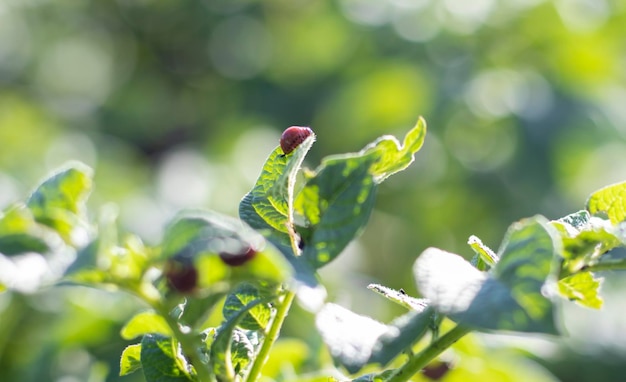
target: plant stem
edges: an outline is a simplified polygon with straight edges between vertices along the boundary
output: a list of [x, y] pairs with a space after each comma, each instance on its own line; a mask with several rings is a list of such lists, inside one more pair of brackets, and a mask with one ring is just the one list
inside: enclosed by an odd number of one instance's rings
[[214, 379], [210, 369], [206, 363], [202, 361], [202, 357], [199, 353], [199, 346], [195, 342], [195, 338], [186, 333], [183, 332], [177, 322], [169, 313], [166, 308], [156, 309], [162, 317], [166, 320], [176, 339], [180, 344], [185, 355], [193, 366], [197, 376], [198, 381], [203, 382], [209, 382]]
[[401, 382], [408, 381], [411, 377], [422, 369], [432, 360], [473, 329], [459, 325], [457, 326], [432, 343], [420, 353], [411, 356], [407, 362], [393, 373], [385, 382]]
[[288, 314], [290, 308], [296, 293], [289, 290], [279, 302], [276, 313], [263, 342], [260, 349], [253, 362], [254, 362], [246, 378], [246, 382], [254, 382], [259, 378], [261, 371], [269, 356], [270, 351], [274, 343], [277, 339], [284, 321]]

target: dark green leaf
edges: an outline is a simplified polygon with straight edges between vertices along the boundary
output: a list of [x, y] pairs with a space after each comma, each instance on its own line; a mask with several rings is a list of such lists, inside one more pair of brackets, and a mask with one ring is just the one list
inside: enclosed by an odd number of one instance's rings
[[421, 312], [411, 312], [397, 319], [389, 325], [383, 324], [368, 317], [356, 314], [336, 304], [326, 304], [316, 317], [316, 324], [334, 359], [347, 369], [351, 373], [356, 373], [367, 364], [376, 363], [385, 365], [418, 340], [426, 333], [432, 321], [433, 313], [432, 309], [426, 309]]
[[306, 186], [298, 196], [296, 202], [297, 211], [307, 219], [310, 226], [311, 233], [310, 237], [304, 237], [304, 246], [303, 257], [316, 269], [335, 259], [351, 241], [360, 234], [367, 222], [373, 208], [376, 186], [370, 170], [372, 165], [378, 159], [377, 152], [373, 150], [370, 154], [334, 157], [325, 160], [316, 176], [308, 181]]
[[554, 281], [553, 275], [555, 258], [560, 251], [560, 240], [555, 230], [544, 217], [537, 216], [512, 225], [509, 229], [499, 253], [500, 261], [489, 273], [480, 272], [459, 256], [434, 248], [427, 249], [416, 261], [414, 272], [419, 289], [436, 310], [466, 325], [485, 330], [505, 330], [557, 334], [557, 329], [554, 320], [554, 305], [542, 292], [544, 285]]
[[[237, 287], [226, 299], [223, 308], [223, 316], [227, 321], [237, 314], [249, 304], [254, 301], [259, 300], [268, 296], [262, 296], [261, 292], [254, 285], [247, 283], [240, 283]], [[272, 309], [270, 305], [266, 303], [257, 305], [253, 308], [249, 309], [243, 317], [239, 320], [238, 326], [244, 329], [255, 330], [264, 329], [270, 321], [272, 314]]]
[[141, 350], [141, 344], [130, 345], [125, 348], [121, 356], [120, 365], [120, 376], [128, 375], [140, 369], [141, 369], [141, 362], [140, 358]]
[[559, 281], [558, 284], [558, 289], [562, 296], [583, 306], [596, 309], [600, 309], [603, 304], [603, 300], [599, 293], [602, 279], [596, 279], [591, 272], [580, 272]]
[[172, 334], [171, 330], [164, 318], [153, 311], [146, 311], [137, 314], [131, 318], [121, 330], [120, 334], [123, 339], [130, 340], [148, 334], [159, 334], [165, 336], [171, 336]]
[[179, 346], [171, 338], [155, 334], [148, 334], [143, 337], [141, 344], [141, 350], [140, 355], [142, 369], [147, 382], [170, 382], [193, 381], [190, 375], [190, 367], [181, 353]]
[[613, 224], [620, 223], [626, 219], [626, 182], [622, 182], [605, 187], [592, 193], [587, 202], [587, 210], [593, 215], [606, 215]]

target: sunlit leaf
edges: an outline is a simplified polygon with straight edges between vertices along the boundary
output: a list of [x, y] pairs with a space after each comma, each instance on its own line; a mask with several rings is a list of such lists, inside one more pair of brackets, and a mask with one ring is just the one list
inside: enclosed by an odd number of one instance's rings
[[579, 231], [585, 230], [589, 228], [590, 221], [591, 217], [588, 211], [584, 210], [579, 211], [575, 212], [557, 220], [559, 222], [567, 224], [576, 230]]
[[558, 282], [558, 289], [562, 296], [583, 306], [596, 309], [600, 309], [603, 304], [603, 300], [600, 294], [600, 290], [602, 279], [598, 279], [590, 272], [580, 272], [563, 279]]
[[435, 248], [430, 248], [423, 252], [415, 263], [414, 272], [420, 292], [427, 298], [436, 310], [466, 325], [485, 330], [502, 330], [556, 334], [557, 330], [554, 319], [554, 304], [543, 293], [544, 284], [553, 282], [554, 261], [560, 250], [560, 239], [554, 229], [545, 218], [538, 216], [513, 224], [509, 229], [499, 252], [500, 262], [488, 273], [479, 271], [461, 257]]
[[370, 284], [367, 288], [396, 303], [405, 307], [408, 309], [420, 312], [424, 310], [429, 306], [427, 300], [415, 298], [410, 296], [403, 291], [399, 291], [377, 284]]
[[[497, 255], [490, 248], [483, 244], [481, 240], [476, 236], [472, 235], [468, 240], [469, 246], [473, 249], [477, 256], [477, 258], [472, 260], [473, 264], [480, 270], [486, 270], [494, 266], [498, 263], [499, 259]], [[479, 265], [482, 263], [484, 266]]]
[[421, 116], [415, 126], [405, 135], [402, 146], [394, 136], [383, 136], [364, 148], [362, 152], [369, 152], [374, 151], [378, 153], [379, 159], [372, 167], [372, 174], [376, 182], [379, 183], [383, 181], [388, 177], [407, 168], [414, 160], [414, 154], [419, 151], [423, 144], [426, 136], [427, 127], [424, 119]]
[[159, 334], [165, 336], [171, 336], [172, 332], [165, 319], [154, 311], [146, 311], [137, 314], [131, 318], [121, 330], [120, 334], [123, 339], [130, 340], [148, 334]]
[[[236, 315], [249, 304], [256, 300], [262, 299], [263, 297], [259, 289], [248, 283], [240, 283], [237, 287], [226, 299], [223, 308], [223, 316], [227, 321]], [[257, 305], [247, 311], [245, 315], [238, 321], [238, 326], [244, 329], [255, 330], [264, 329], [270, 321], [272, 314], [272, 309], [267, 303]]]
[[411, 312], [397, 319], [388, 326], [368, 317], [356, 314], [336, 304], [326, 304], [316, 317], [316, 325], [330, 351], [333, 358], [351, 373], [356, 373], [367, 364], [378, 364], [385, 365], [418, 340], [425, 334], [431, 324], [433, 311], [427, 308], [421, 312]]
[[121, 356], [120, 363], [120, 376], [128, 375], [140, 369], [141, 369], [141, 362], [140, 358], [141, 350], [141, 344], [130, 345], [125, 348]]
[[58, 235], [54, 233], [51, 229], [36, 222], [32, 212], [22, 204], [18, 204], [7, 209], [4, 213], [0, 213], [0, 253], [9, 256], [29, 252], [45, 253], [59, 247], [62, 243]]
[[272, 237], [286, 248], [290, 248], [290, 239], [288, 233], [289, 222], [293, 223], [292, 206], [294, 195], [295, 178], [306, 155], [315, 141], [315, 135], [311, 135], [304, 141], [290, 154], [284, 155], [281, 148], [277, 147], [266, 160], [261, 173], [252, 190], [244, 196], [239, 207], [239, 214], [242, 220], [248, 223], [251, 227]]
[[82, 163], [72, 162], [63, 169], [54, 174], [37, 187], [27, 201], [27, 205], [32, 211], [37, 221], [54, 229], [69, 243], [79, 243], [85, 240], [86, 230], [85, 204], [92, 187], [92, 170]]
[[190, 375], [190, 367], [187, 363], [182, 354], [178, 344], [168, 337], [156, 334], [149, 334], [144, 336], [141, 342], [141, 347], [140, 356], [142, 369], [147, 382], [172, 382], [193, 381]]
[[592, 215], [605, 214], [613, 224], [620, 223], [626, 219], [626, 182], [622, 182], [605, 187], [592, 193], [587, 202], [587, 209]]

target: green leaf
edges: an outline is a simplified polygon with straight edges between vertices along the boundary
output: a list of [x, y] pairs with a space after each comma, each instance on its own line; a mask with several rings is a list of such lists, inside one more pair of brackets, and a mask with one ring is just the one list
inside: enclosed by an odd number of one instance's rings
[[128, 375], [140, 369], [141, 369], [141, 359], [140, 361], [141, 353], [141, 344], [133, 344], [135, 345], [130, 345], [125, 348], [121, 356], [120, 365], [120, 376]]
[[608, 251], [624, 244], [623, 231], [622, 227], [624, 223], [613, 226], [609, 221], [592, 216], [584, 226], [580, 226], [581, 230], [561, 221], [551, 223], [558, 228], [562, 238], [563, 247], [562, 256], [565, 260], [562, 266], [563, 271], [567, 274], [576, 273], [587, 266], [595, 264], [606, 256]]
[[436, 310], [463, 324], [482, 330], [502, 330], [556, 334], [557, 330], [554, 319], [554, 305], [542, 292], [545, 284], [554, 282], [554, 264], [556, 256], [560, 253], [560, 240], [555, 230], [544, 217], [536, 216], [514, 224], [509, 229], [499, 252], [500, 261], [490, 272], [486, 273], [477, 270], [460, 256], [434, 248], [430, 248], [423, 252], [417, 260], [414, 267], [414, 274], [420, 291], [424, 297], [428, 299]]
[[468, 239], [468, 243], [475, 253], [477, 257], [472, 260], [472, 264], [476, 266], [480, 270], [486, 270], [496, 265], [499, 261], [498, 256], [490, 248], [483, 244], [481, 240], [473, 235]]
[[[264, 297], [258, 289], [249, 283], [240, 283], [232, 293], [228, 295], [223, 307], [223, 317], [228, 320], [235, 316], [251, 302], [262, 299]], [[240, 320], [238, 326], [244, 329], [253, 330], [259, 330], [265, 328], [269, 322], [272, 316], [272, 310], [271, 305], [267, 304], [260, 304], [248, 310]]]
[[243, 330], [235, 329], [232, 334], [231, 351], [231, 362], [233, 366], [233, 370], [235, 374], [241, 374], [244, 369], [250, 362], [254, 356], [254, 346]]
[[592, 193], [587, 202], [587, 210], [593, 215], [597, 215], [602, 214], [606, 215], [613, 224], [620, 223], [626, 219], [626, 182], [622, 182], [605, 187]]
[[47, 179], [32, 193], [27, 202], [27, 206], [31, 209], [37, 221], [54, 229], [69, 243], [78, 243], [84, 240], [85, 230], [87, 229], [85, 204], [92, 187], [92, 169], [81, 163], [73, 162]]
[[[283, 282], [291, 276], [292, 270], [289, 264], [278, 251], [259, 234], [239, 220], [231, 217], [212, 212], [187, 212], [177, 217], [166, 229], [162, 245], [161, 257], [165, 259], [171, 258], [183, 262], [192, 262], [198, 269], [199, 278], [198, 283], [201, 288], [208, 288], [221, 281], [226, 281], [230, 278], [241, 280], [263, 280], [271, 282]], [[236, 265], [229, 265], [233, 259], [237, 260]]]
[[132, 317], [121, 330], [120, 334], [123, 339], [130, 340], [148, 334], [159, 334], [165, 336], [171, 336], [172, 332], [165, 319], [154, 311], [146, 311], [139, 313]]
[[414, 160], [414, 155], [422, 146], [425, 139], [427, 129], [426, 122], [421, 116], [414, 127], [406, 134], [402, 146], [394, 136], [384, 136], [365, 147], [362, 151], [364, 153], [377, 152], [379, 159], [372, 167], [372, 173], [377, 183], [380, 183], [390, 176], [407, 168]]
[[591, 217], [588, 211], [584, 210], [579, 211], [575, 212], [557, 220], [558, 222], [567, 224], [571, 227], [578, 231], [587, 230], [589, 227]]
[[333, 358], [351, 373], [357, 373], [364, 365], [377, 363], [384, 366], [422, 337], [429, 328], [433, 318], [433, 309], [426, 309], [421, 312], [414, 311], [400, 317], [395, 320], [388, 326], [368, 317], [356, 314], [338, 305], [329, 303], [316, 315], [316, 325]]
[[171, 338], [156, 334], [147, 334], [142, 338], [140, 356], [142, 369], [147, 382], [170, 382], [193, 381], [190, 375], [191, 366], [187, 364], [178, 345]]
[[31, 252], [35, 252], [43, 254], [61, 247], [62, 243], [58, 235], [47, 227], [37, 223], [31, 211], [22, 204], [18, 204], [9, 208], [2, 214], [0, 214], [0, 253], [8, 256]]
[[259, 305], [269, 303], [272, 298], [265, 298], [263, 299], [256, 299], [232, 314], [219, 328], [210, 348], [210, 361], [213, 366], [215, 374], [227, 380], [232, 380], [235, 374], [235, 370], [232, 363], [231, 348], [233, 333], [240, 321], [246, 316], [248, 311]]
[[379, 157], [375, 151], [365, 155], [354, 155], [334, 157], [325, 160], [314, 178], [310, 179], [296, 200], [296, 210], [308, 220], [310, 236], [303, 236], [304, 244], [304, 250], [302, 256], [315, 268], [319, 268], [336, 258], [350, 242], [361, 233], [367, 222], [373, 208], [375, 195], [376, 185], [371, 174], [371, 167]]
[[367, 288], [400, 305], [408, 309], [420, 312], [424, 310], [428, 307], [428, 302], [424, 299], [418, 299], [410, 296], [403, 291], [399, 291], [377, 284], [370, 284]]
[[306, 139], [291, 153], [283, 156], [281, 147], [276, 148], [266, 160], [260, 175], [251, 191], [244, 196], [239, 207], [239, 214], [242, 220], [255, 229], [269, 236], [273, 237], [287, 249], [291, 246], [288, 230], [289, 225], [293, 223], [292, 208], [296, 176], [307, 153], [315, 141], [314, 133]]
[[558, 282], [558, 289], [562, 296], [583, 306], [595, 309], [600, 309], [603, 304], [603, 300], [599, 293], [602, 279], [596, 279], [591, 272], [580, 272], [563, 279]]

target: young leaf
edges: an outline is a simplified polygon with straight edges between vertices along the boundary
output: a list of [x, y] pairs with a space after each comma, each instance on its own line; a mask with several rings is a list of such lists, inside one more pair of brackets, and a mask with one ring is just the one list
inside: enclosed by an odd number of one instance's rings
[[[237, 287], [226, 299], [223, 308], [223, 317], [227, 320], [238, 314], [246, 306], [250, 303], [263, 297], [258, 289], [251, 284], [247, 283], [240, 283]], [[245, 315], [239, 321], [238, 326], [244, 329], [253, 330], [257, 330], [264, 329], [270, 321], [272, 314], [272, 309], [270, 305], [266, 303], [257, 305], [247, 311]]]
[[141, 369], [141, 362], [140, 358], [141, 350], [141, 344], [133, 344], [135, 345], [130, 345], [125, 348], [121, 356], [120, 365], [120, 376], [128, 375], [140, 369]]
[[165, 336], [171, 336], [172, 333], [165, 319], [153, 311], [146, 311], [139, 313], [130, 319], [128, 323], [121, 329], [121, 337], [127, 340], [131, 340], [140, 336], [148, 334], [159, 334]]
[[618, 224], [626, 219], [626, 182], [622, 182], [605, 187], [592, 193], [587, 202], [587, 209], [592, 215], [605, 214], [613, 224]]
[[305, 247], [302, 256], [316, 269], [335, 259], [353, 239], [360, 234], [367, 222], [373, 208], [376, 186], [370, 170], [372, 166], [378, 158], [379, 153], [374, 151], [365, 155], [356, 155], [342, 156], [326, 159], [314, 178], [310, 179], [296, 200], [296, 209], [309, 221], [311, 234], [303, 237]]
[[362, 150], [362, 154], [374, 151], [378, 153], [379, 159], [372, 168], [372, 173], [377, 183], [380, 183], [390, 176], [407, 168], [414, 160], [414, 154], [422, 147], [426, 134], [427, 129], [426, 122], [421, 116], [414, 127], [406, 134], [402, 146], [394, 136], [383, 136], [367, 146]]
[[187, 363], [182, 354], [178, 345], [171, 338], [156, 334], [147, 334], [142, 338], [140, 356], [142, 369], [147, 382], [174, 382], [193, 381], [190, 372], [191, 367]]
[[30, 210], [26, 208], [22, 203], [11, 207], [2, 214], [0, 212], [0, 253], [9, 256], [30, 252], [35, 252], [43, 254], [61, 246], [62, 242], [57, 234], [51, 229], [36, 222], [34, 217]]
[[[490, 248], [483, 244], [481, 240], [477, 236], [471, 235], [467, 242], [474, 251], [478, 257], [478, 258], [472, 261], [476, 263], [475, 265], [479, 265], [481, 262], [485, 265], [487, 269], [493, 267], [498, 263], [499, 259], [497, 255]], [[486, 270], [479, 266], [478, 267], [479, 270]]]
[[326, 304], [316, 317], [316, 325], [335, 360], [342, 365], [351, 373], [357, 373], [365, 364], [376, 363], [385, 365], [425, 334], [431, 323], [433, 311], [429, 309], [419, 312], [411, 312], [397, 319], [389, 325], [383, 324], [368, 317], [356, 314], [336, 304]]
[[514, 224], [510, 227], [499, 252], [500, 262], [488, 273], [480, 272], [461, 257], [435, 248], [430, 248], [423, 252], [417, 260], [414, 267], [414, 274], [420, 291], [431, 303], [436, 310], [463, 324], [484, 330], [502, 330], [556, 334], [557, 330], [554, 320], [554, 305], [542, 292], [546, 282], [551, 282], [555, 257], [560, 251], [560, 241], [555, 230], [544, 217], [537, 216]]
[[595, 309], [600, 309], [603, 304], [603, 300], [599, 293], [602, 279], [596, 279], [591, 272], [580, 272], [559, 281], [558, 284], [558, 290], [562, 296], [583, 306]]
[[410, 296], [402, 291], [398, 291], [378, 284], [370, 284], [367, 288], [398, 304], [403, 306], [408, 309], [420, 312], [424, 311], [428, 306], [428, 301], [424, 299], [418, 299]]
[[65, 168], [48, 178], [32, 193], [27, 202], [27, 206], [31, 209], [37, 221], [54, 229], [69, 243], [78, 244], [83, 241], [86, 228], [85, 203], [91, 191], [92, 185], [92, 170], [88, 167], [81, 163], [71, 163]]

